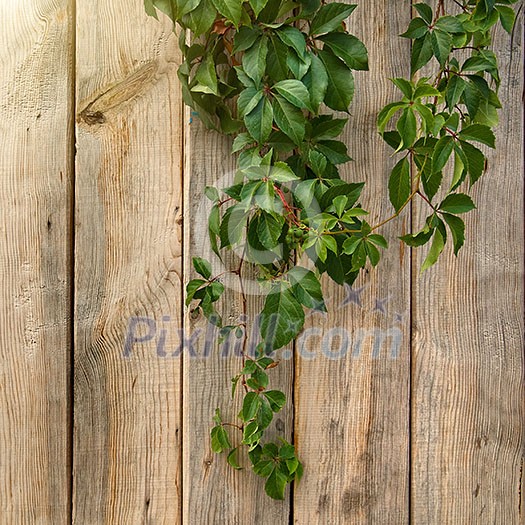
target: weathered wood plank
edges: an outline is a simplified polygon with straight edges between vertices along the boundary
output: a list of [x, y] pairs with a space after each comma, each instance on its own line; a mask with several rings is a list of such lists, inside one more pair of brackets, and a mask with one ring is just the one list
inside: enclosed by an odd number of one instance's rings
[[[182, 106], [176, 72], [178, 57], [176, 38], [167, 19], [158, 22], [146, 16], [141, 2], [82, 1], [77, 1], [77, 119], [78, 151], [76, 168], [75, 319], [74, 503], [73, 520], [80, 525], [95, 524], [179, 523], [181, 507], [180, 359], [174, 358], [181, 320], [182, 190], [182, 137], [181, 128]], [[138, 315], [148, 320], [133, 321]]]
[[[264, 480], [255, 476], [249, 468], [237, 472], [227, 465], [225, 455], [217, 456], [211, 451], [209, 434], [215, 409], [220, 406], [226, 421], [234, 421], [240, 407], [240, 396], [233, 404], [230, 395], [230, 379], [243, 367], [232, 343], [224, 356], [224, 347], [219, 347], [216, 336], [211, 335], [203, 319], [191, 319], [187, 316], [185, 325], [186, 339], [196, 341], [193, 350], [186, 348], [184, 358], [183, 433], [184, 467], [184, 524], [189, 525], [212, 524], [247, 524], [270, 525], [287, 524], [289, 519], [289, 498], [283, 502], [271, 501], [264, 492]], [[203, 203], [207, 200], [202, 193], [206, 185], [222, 187], [227, 185], [224, 178], [234, 175], [235, 159], [231, 154], [231, 141], [214, 132], [207, 131], [194, 115], [187, 132], [185, 183], [185, 281], [194, 276], [191, 267], [191, 256], [207, 257], [212, 262], [217, 274], [232, 266], [223, 267], [211, 251], [207, 237], [207, 214]], [[291, 439], [293, 409], [291, 403], [293, 360], [287, 359], [269, 373], [272, 388], [278, 388], [286, 393], [289, 401], [288, 406], [278, 414], [266, 435], [269, 439], [278, 435]], [[237, 322], [243, 310], [240, 291], [236, 278], [225, 277], [224, 281], [228, 289], [221, 300], [224, 306], [221, 313], [228, 324]], [[259, 287], [253, 282], [245, 285], [248, 298], [247, 310], [250, 341], [248, 347], [255, 339], [251, 337], [254, 317], [261, 309], [261, 297], [254, 295]], [[234, 256], [228, 263], [238, 264], [238, 258]], [[248, 270], [246, 276], [250, 282]]]
[[[378, 268], [360, 279], [350, 291], [331, 284], [325, 287], [328, 300], [328, 317], [312, 316], [297, 347], [295, 433], [300, 455], [305, 464], [305, 475], [294, 494], [294, 522], [300, 524], [339, 524], [348, 523], [399, 524], [408, 522], [408, 479], [410, 340], [409, 312], [410, 302], [410, 261], [408, 252], [396, 244], [396, 236], [401, 234], [409, 214], [380, 231], [392, 242]], [[410, 49], [405, 41], [397, 37], [410, 20], [410, 2], [384, 2], [379, 0], [363, 4], [350, 18], [350, 30], [365, 42], [370, 54], [370, 72], [357, 74], [356, 96], [346, 134], [349, 152], [356, 162], [349, 164], [344, 176], [350, 181], [367, 181], [362, 200], [366, 208], [371, 202], [371, 220], [374, 224], [392, 214], [387, 195], [387, 180], [392, 166], [391, 151], [378, 136], [375, 121], [381, 107], [394, 99], [394, 89], [388, 78], [407, 75]]]
[[68, 523], [70, 495], [69, 484], [70, 398], [69, 393], [71, 273], [70, 266], [73, 123], [72, 119], [73, 27], [72, 1], [68, 0], [28, 1], [22, 2], [1, 2], [0, 9], [2, 28], [0, 35], [0, 197], [1, 265], [0, 311], [0, 524], [46, 523], [63, 524]]
[[[467, 241], [457, 260], [448, 250], [436, 267], [421, 276], [417, 275], [425, 253], [416, 251], [414, 261], [414, 336], [413, 355], [412, 446], [413, 452], [412, 519], [413, 523], [443, 523], [514, 524], [523, 523], [524, 509], [520, 508], [521, 468], [524, 420], [523, 397], [523, 296], [523, 123], [521, 110], [522, 78], [522, 31], [519, 23], [511, 40], [506, 34], [498, 31], [497, 44], [502, 78], [501, 97], [504, 108], [497, 131], [497, 151], [489, 154], [489, 170], [475, 190], [474, 199], [479, 209], [467, 217]], [[421, 225], [426, 210], [420, 207], [414, 219]]]

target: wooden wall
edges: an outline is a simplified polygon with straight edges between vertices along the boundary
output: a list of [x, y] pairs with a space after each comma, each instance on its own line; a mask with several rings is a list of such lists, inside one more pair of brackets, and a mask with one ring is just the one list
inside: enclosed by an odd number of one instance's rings
[[[419, 275], [423, 252], [404, 249], [394, 238], [422, 219], [417, 205], [384, 231], [392, 245], [381, 265], [348, 290], [326, 283], [329, 316], [309, 315], [305, 331], [271, 379], [294, 399], [272, 427], [295, 441], [306, 468], [304, 480], [279, 503], [265, 497], [262, 481], [248, 472], [235, 472], [210, 451], [208, 432], [214, 408], [229, 404], [227, 382], [240, 363], [233, 351], [223, 357], [202, 319], [189, 319], [183, 307], [183, 285], [191, 276], [191, 255], [208, 255], [201, 188], [230, 174], [234, 164], [228, 140], [204, 129], [198, 118], [183, 107], [176, 72], [180, 54], [168, 20], [147, 18], [140, 0], [7, 0], [1, 3], [0, 62], [0, 236], [0, 524], [186, 524], [328, 525], [349, 524], [525, 524], [523, 478], [524, 240], [522, 13], [512, 39], [500, 31], [496, 37], [501, 61], [503, 110], [498, 131], [498, 150], [489, 156], [489, 171], [475, 192], [479, 210], [467, 217], [467, 244], [457, 259], [448, 252], [434, 269]], [[387, 78], [407, 74], [409, 43], [397, 37], [411, 18], [410, 1], [367, 0], [351, 19], [351, 29], [370, 49], [371, 72], [358, 75], [357, 96], [345, 139], [355, 162], [345, 168], [346, 179], [367, 182], [364, 198], [374, 202], [374, 219], [390, 214], [385, 189], [391, 160], [375, 129], [376, 112], [395, 95]], [[238, 292], [230, 290], [224, 313], [234, 318], [240, 313]], [[256, 313], [260, 298], [252, 297], [248, 309]]]

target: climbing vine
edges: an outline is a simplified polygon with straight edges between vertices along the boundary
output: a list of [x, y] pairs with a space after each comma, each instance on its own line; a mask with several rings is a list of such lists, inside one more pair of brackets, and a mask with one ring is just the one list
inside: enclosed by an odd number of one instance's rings
[[[187, 284], [186, 304], [219, 328], [221, 341], [235, 336], [241, 343], [242, 368], [232, 380], [232, 397], [235, 403], [237, 389], [243, 391], [237, 421], [225, 421], [217, 408], [211, 433], [212, 451], [227, 454], [227, 462], [235, 469], [241, 468], [240, 454], [245, 450], [255, 473], [266, 479], [265, 489], [270, 498], [283, 499], [287, 483], [301, 478], [303, 470], [293, 445], [284, 440], [269, 442], [263, 434], [286, 402], [285, 393], [269, 387], [269, 372], [280, 363], [274, 352], [289, 344], [302, 331], [306, 309], [326, 311], [320, 279], [324, 273], [338, 284], [352, 284], [363, 269], [377, 265], [388, 241], [379, 233], [382, 226], [400, 215], [414, 198], [423, 200], [429, 215], [418, 230], [399, 238], [410, 247], [430, 245], [422, 270], [435, 264], [449, 239], [456, 255], [464, 243], [465, 225], [461, 216], [476, 207], [468, 192], [486, 170], [485, 147], [494, 148], [500, 103], [497, 93], [500, 82], [497, 59], [491, 48], [491, 29], [499, 22], [508, 33], [513, 30], [516, 0], [453, 0], [414, 4], [414, 17], [402, 37], [412, 40], [411, 77], [393, 79], [400, 98], [384, 107], [378, 116], [378, 130], [397, 158], [387, 184], [394, 214], [380, 224], [370, 224], [361, 202], [364, 183], [342, 181], [338, 167], [350, 160], [345, 143], [340, 140], [354, 94], [354, 73], [368, 70], [368, 52], [360, 40], [347, 32], [345, 22], [358, 6], [317, 0], [144, 0], [148, 14], [157, 17], [157, 9], [168, 15], [180, 28], [179, 45], [185, 59], [178, 71], [184, 99], [208, 128], [233, 136], [233, 152], [238, 158], [238, 168], [232, 186], [203, 189], [212, 203], [208, 224], [211, 247], [220, 260], [225, 250], [237, 251], [237, 262], [227, 271], [215, 276], [209, 261], [195, 257], [192, 262], [198, 276]], [[245, 266], [256, 273], [266, 300], [259, 316], [260, 341], [253, 356], [247, 350]], [[223, 280], [225, 272], [238, 278], [244, 313], [239, 324], [226, 325], [214, 306], [225, 291]]]

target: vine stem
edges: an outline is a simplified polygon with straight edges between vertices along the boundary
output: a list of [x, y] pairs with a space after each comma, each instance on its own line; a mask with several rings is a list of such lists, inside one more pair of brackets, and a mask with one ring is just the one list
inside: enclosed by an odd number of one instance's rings
[[222, 422], [221, 425], [223, 426], [227, 426], [235, 428], [241, 431], [241, 432], [244, 430], [242, 426], [232, 423], [226, 422]]
[[380, 228], [398, 217], [419, 191], [419, 184], [418, 186], [410, 195], [405, 202], [399, 209], [397, 212], [387, 219], [372, 227], [370, 231], [374, 231]]
[[463, 11], [463, 12], [467, 12], [468, 10], [466, 6], [462, 4], [457, 0], [452, 0], [455, 4], [459, 6]]
[[292, 220], [296, 226], [300, 226], [302, 224], [298, 220], [295, 214], [293, 209], [287, 201], [285, 196], [281, 189], [278, 186], [274, 185], [274, 189], [278, 195], [282, 203]]
[[[241, 255], [239, 264], [238, 268], [234, 272], [238, 277], [241, 295], [242, 312], [243, 320], [242, 325], [244, 329], [242, 345], [241, 350], [242, 362], [243, 370], [246, 363], [246, 350], [248, 334], [247, 333], [247, 298], [245, 290], [242, 272], [243, 265], [246, 253], [246, 244], [245, 244]], [[246, 383], [246, 377], [244, 373], [242, 376], [242, 384], [246, 392], [248, 392], [248, 387]]]

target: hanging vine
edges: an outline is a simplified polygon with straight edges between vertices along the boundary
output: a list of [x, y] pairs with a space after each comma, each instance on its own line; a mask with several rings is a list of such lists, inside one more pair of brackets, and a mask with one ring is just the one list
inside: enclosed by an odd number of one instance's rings
[[[361, 202], [364, 183], [343, 181], [337, 168], [350, 160], [345, 143], [339, 139], [349, 118], [340, 116], [348, 111], [354, 95], [354, 72], [368, 70], [367, 50], [361, 41], [347, 32], [345, 21], [358, 6], [309, 0], [144, 0], [148, 14], [157, 17], [156, 8], [169, 16], [180, 28], [179, 45], [185, 59], [178, 71], [184, 99], [208, 128], [234, 136], [233, 153], [238, 154], [238, 167], [233, 185], [223, 188], [202, 188], [213, 203], [208, 222], [211, 247], [220, 259], [222, 250], [240, 249], [238, 265], [227, 271], [238, 278], [244, 316], [239, 324], [226, 326], [214, 306], [224, 293], [223, 274], [214, 276], [210, 262], [194, 257], [193, 266], [199, 277], [188, 282], [186, 304], [219, 328], [222, 341], [232, 335], [242, 341], [242, 368], [232, 380], [232, 399], [238, 386], [243, 394], [237, 421], [224, 421], [218, 408], [211, 433], [211, 448], [217, 453], [227, 453], [227, 461], [233, 468], [240, 468], [239, 454], [245, 449], [254, 472], [266, 479], [265, 489], [270, 498], [283, 499], [287, 483], [301, 478], [303, 468], [291, 443], [266, 441], [264, 433], [286, 402], [285, 393], [269, 388], [269, 371], [279, 364], [273, 354], [297, 337], [305, 322], [305, 309], [326, 310], [319, 278], [325, 273], [338, 284], [352, 284], [364, 268], [377, 265], [388, 241], [378, 233], [383, 225], [398, 217], [414, 198], [422, 199], [430, 212], [419, 230], [399, 238], [410, 247], [431, 244], [422, 267], [423, 271], [435, 264], [449, 239], [456, 255], [464, 243], [465, 223], [460, 216], [476, 208], [469, 191], [488, 167], [483, 147], [494, 148], [500, 103], [497, 93], [500, 82], [497, 59], [491, 48], [491, 31], [498, 22], [510, 34], [515, 21], [514, 0], [438, 0], [434, 10], [429, 3], [414, 4], [415, 15], [403, 37], [412, 40], [411, 77], [393, 79], [401, 98], [387, 105], [378, 115], [378, 130], [398, 158], [387, 183], [394, 214], [378, 224], [370, 224]], [[255, 355], [248, 355], [244, 264], [254, 268], [266, 297], [260, 316], [260, 340]]]

